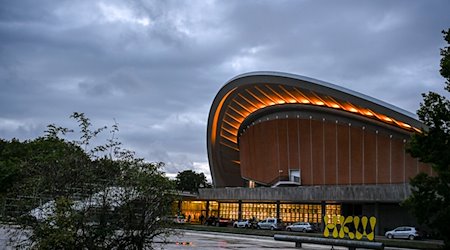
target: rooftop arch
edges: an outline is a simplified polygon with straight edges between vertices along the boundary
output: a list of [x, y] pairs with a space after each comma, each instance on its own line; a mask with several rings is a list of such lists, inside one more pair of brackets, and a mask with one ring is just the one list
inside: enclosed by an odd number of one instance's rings
[[260, 115], [287, 109], [316, 109], [338, 113], [342, 115], [356, 117], [408, 134], [420, 130], [422, 125], [413, 114], [392, 105], [354, 91], [329, 83], [298, 75], [276, 72], [252, 72], [237, 76], [226, 83], [220, 90], [214, 100], [209, 114], [207, 130], [207, 146], [209, 162], [214, 185], [218, 187], [227, 186], [243, 186], [243, 180], [240, 176], [239, 141], [239, 137], [247, 125], [257, 119]]

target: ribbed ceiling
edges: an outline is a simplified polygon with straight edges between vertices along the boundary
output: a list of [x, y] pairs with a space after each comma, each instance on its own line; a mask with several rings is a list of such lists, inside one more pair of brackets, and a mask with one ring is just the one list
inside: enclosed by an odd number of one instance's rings
[[239, 129], [244, 120], [254, 113], [265, 108], [277, 105], [285, 105], [294, 104], [319, 106], [348, 112], [373, 119], [410, 131], [420, 131], [419, 129], [388, 116], [374, 111], [368, 108], [361, 107], [357, 105], [344, 100], [339, 100], [327, 95], [319, 94], [312, 91], [290, 86], [273, 84], [247, 86], [243, 91], [239, 91], [232, 99], [226, 108], [220, 129], [220, 143], [239, 152], [238, 144], [238, 135]]

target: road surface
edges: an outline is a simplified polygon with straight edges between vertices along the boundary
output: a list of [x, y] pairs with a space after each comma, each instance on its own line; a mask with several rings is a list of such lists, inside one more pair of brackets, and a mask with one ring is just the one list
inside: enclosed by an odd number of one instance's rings
[[[260, 249], [268, 250], [275, 249], [297, 249], [319, 250], [323, 249], [330, 250], [331, 246], [311, 244], [302, 244], [302, 248], [295, 248], [295, 243], [289, 242], [276, 241], [271, 237], [257, 236], [237, 234], [222, 233], [199, 231], [179, 230], [180, 234], [170, 237], [167, 244], [163, 244], [157, 243], [153, 245], [156, 249], [174, 250], [189, 249], [203, 249], [207, 250], [220, 249], [243, 249], [247, 250]], [[400, 250], [400, 248], [392, 248], [386, 247], [385, 250]], [[333, 247], [337, 250], [343, 250], [348, 248], [342, 247]], [[401, 250], [406, 250], [408, 249], [401, 248]]]
[[[161, 239], [155, 239], [153, 246], [156, 249], [172, 250], [193, 249], [211, 250], [220, 249], [239, 249], [252, 250], [261, 249], [265, 250], [280, 249], [299, 249], [301, 248], [295, 248], [295, 243], [289, 242], [276, 241], [271, 237], [248, 235], [200, 231], [181, 230], [177, 230], [177, 234], [168, 238], [167, 243], [163, 243]], [[0, 249], [11, 250], [15, 248], [7, 246], [8, 238], [7, 229], [0, 227]], [[331, 246], [327, 246], [311, 244], [302, 244], [302, 249], [315, 250], [327, 250], [331, 249]], [[402, 248], [392, 248], [386, 247], [385, 250], [409, 250]], [[343, 250], [348, 248], [340, 247], [333, 247], [337, 250]]]

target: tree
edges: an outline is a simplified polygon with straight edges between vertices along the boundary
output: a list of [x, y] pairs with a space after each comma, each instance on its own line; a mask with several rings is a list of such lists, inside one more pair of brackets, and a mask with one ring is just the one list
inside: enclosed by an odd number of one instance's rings
[[[404, 202], [412, 211], [419, 223], [427, 225], [443, 238], [446, 249], [450, 249], [450, 235], [448, 232], [448, 226], [450, 223], [450, 101], [443, 96], [433, 92], [430, 92], [426, 94], [422, 94], [424, 98], [417, 113], [420, 119], [427, 127], [420, 132], [413, 135], [409, 144], [408, 150], [413, 157], [417, 157], [422, 162], [430, 164], [434, 172], [432, 176], [422, 173], [419, 174], [410, 181], [412, 189], [412, 195]], [[440, 73], [446, 80], [446, 85], [445, 89], [450, 92], [450, 52], [448, 46], [441, 49], [441, 68]], [[446, 31], [443, 31], [444, 37], [448, 45], [450, 42], [450, 28]]]
[[[17, 146], [17, 145], [21, 146], [20, 142], [14, 139], [10, 142], [0, 139], [0, 198], [8, 188], [15, 182], [16, 182], [19, 177], [19, 173], [20, 171], [18, 161], [18, 156], [14, 157], [9, 155], [12, 147], [13, 148]], [[12, 150], [15, 151], [17, 150]]]
[[163, 239], [172, 233], [169, 221], [162, 219], [172, 214], [172, 206], [174, 199], [174, 184], [160, 171], [164, 163], [149, 163], [135, 156], [133, 152], [121, 148], [121, 143], [117, 141], [116, 134], [118, 130], [117, 124], [112, 125], [111, 136], [104, 145], [92, 146], [92, 139], [108, 127], [92, 130], [90, 120], [82, 113], [74, 113], [71, 117], [77, 121], [80, 129], [80, 140], [71, 142], [61, 137], [73, 131], [53, 125], [48, 126], [45, 136], [24, 142], [0, 140], [0, 178], [8, 181], [8, 186], [2, 186], [0, 193], [4, 209], [1, 219], [20, 226], [21, 230], [12, 232], [24, 234], [28, 237], [13, 237], [14, 246], [38, 249], [148, 249], [156, 235]]
[[186, 171], [179, 172], [176, 177], [176, 186], [177, 190], [184, 191], [193, 192], [198, 193], [198, 189], [200, 188], [204, 188], [211, 187], [211, 186], [207, 181], [206, 176], [202, 173], [196, 173], [195, 171], [189, 170], [184, 170]]

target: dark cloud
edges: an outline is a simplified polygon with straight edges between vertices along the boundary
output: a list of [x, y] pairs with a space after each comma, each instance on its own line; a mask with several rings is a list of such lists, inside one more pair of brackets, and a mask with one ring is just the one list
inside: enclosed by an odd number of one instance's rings
[[222, 85], [237, 74], [261, 70], [280, 71], [299, 74], [334, 83], [393, 104], [414, 113], [421, 99], [420, 94], [429, 90], [443, 92], [443, 81], [439, 74], [439, 48], [444, 46], [441, 30], [448, 28], [450, 3], [444, 0], [426, 1], [414, 0], [386, 1], [238, 1], [56, 1], [9, 1], [0, 4], [0, 138], [31, 138], [41, 135], [47, 124], [54, 123], [66, 126], [75, 125], [68, 117], [74, 111], [84, 112], [94, 121], [96, 126], [111, 125], [116, 119], [121, 129], [119, 136], [125, 145], [150, 161], [165, 161], [167, 172], [174, 174], [188, 168], [208, 172], [206, 149], [206, 122], [212, 100]]

